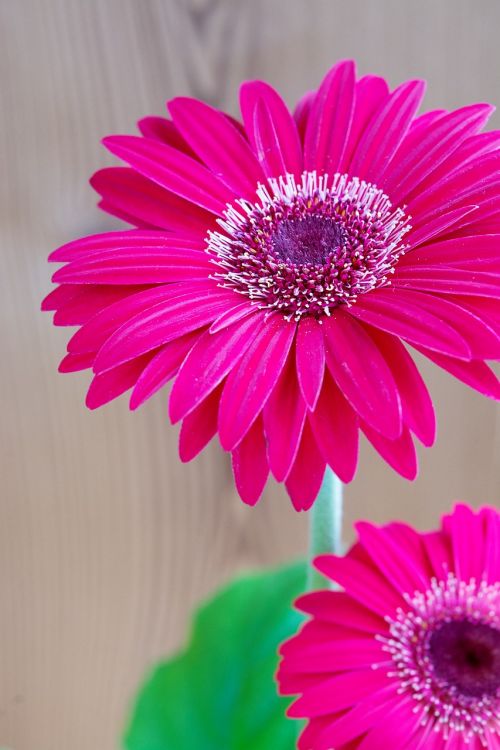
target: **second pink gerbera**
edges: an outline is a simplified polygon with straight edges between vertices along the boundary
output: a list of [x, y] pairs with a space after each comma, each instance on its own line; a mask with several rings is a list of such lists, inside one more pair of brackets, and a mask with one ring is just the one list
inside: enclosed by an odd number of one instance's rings
[[429, 446], [435, 439], [435, 421], [429, 394], [402, 340], [486, 396], [500, 398], [499, 381], [484, 361], [500, 357], [500, 182], [500, 131], [479, 133], [493, 108], [486, 104], [416, 115], [424, 90], [423, 81], [408, 81], [390, 93], [384, 79], [369, 75], [356, 81], [353, 62], [337, 63], [316, 92], [307, 93], [292, 116], [278, 94], [264, 82], [245, 83], [241, 90], [242, 123], [198, 101], [181, 97], [168, 103], [172, 120], [148, 117], [139, 124], [143, 136], [109, 136], [105, 146], [130, 166], [103, 169], [91, 181], [102, 197], [101, 206], [136, 228], [83, 238], [57, 249], [49, 259], [66, 264], [53, 275], [59, 286], [44, 300], [43, 309], [55, 310], [55, 324], [81, 327], [70, 340], [61, 371], [94, 370], [86, 404], [93, 409], [132, 388], [131, 408], [135, 408], [174, 377], [169, 413], [173, 422], [181, 421], [180, 456], [190, 461], [217, 432], [223, 449], [231, 452], [238, 491], [248, 504], [258, 501], [270, 471], [278, 481], [284, 481], [296, 509], [307, 509], [316, 497], [327, 464], [347, 483], [355, 474], [360, 430], [395, 471], [414, 479], [417, 469], [413, 435]]
[[358, 541], [345, 556], [323, 555], [315, 560], [317, 568], [345, 591], [324, 590], [307, 594], [297, 601], [298, 608], [312, 616], [299, 633], [280, 648], [283, 656], [278, 676], [282, 693], [300, 696], [288, 711], [290, 716], [309, 719], [298, 744], [300, 750], [495, 750], [500, 749], [500, 514], [491, 508], [475, 513], [465, 505], [459, 505], [436, 532], [420, 534], [404, 524], [394, 523], [379, 529], [367, 523], [357, 524]]

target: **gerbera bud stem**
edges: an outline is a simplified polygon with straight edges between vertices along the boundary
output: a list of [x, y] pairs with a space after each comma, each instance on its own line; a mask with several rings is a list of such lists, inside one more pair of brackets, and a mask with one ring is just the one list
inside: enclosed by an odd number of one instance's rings
[[[310, 562], [319, 555], [327, 553], [342, 554], [342, 524], [343, 502], [343, 486], [340, 480], [329, 467], [327, 467], [319, 493], [313, 505], [309, 515], [310, 521], [309, 552]], [[322, 589], [328, 585], [325, 579], [311, 564], [308, 567], [308, 577], [307, 586], [308, 590]]]

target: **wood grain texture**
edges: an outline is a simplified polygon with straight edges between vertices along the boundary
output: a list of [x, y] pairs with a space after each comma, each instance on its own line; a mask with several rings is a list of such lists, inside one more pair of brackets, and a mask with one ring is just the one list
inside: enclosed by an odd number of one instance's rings
[[[56, 371], [68, 334], [38, 312], [40, 301], [49, 288], [48, 250], [78, 235], [113, 227], [116, 223], [97, 212], [87, 180], [91, 172], [109, 161], [98, 140], [107, 133], [132, 131], [135, 121], [148, 112], [161, 114], [167, 97], [186, 92], [236, 112], [238, 81], [261, 76], [279, 87], [290, 102], [315, 84], [337, 57], [355, 56], [362, 72], [377, 71], [395, 83], [413, 75], [429, 78], [428, 106], [456, 107], [474, 100], [500, 101], [498, 34], [500, 5], [496, 0], [377, 0], [54, 0], [1, 0], [0, 220], [2, 260], [0, 299], [2, 416], [0, 438], [1, 504], [0, 527], [0, 744], [18, 750], [109, 750], [116, 747], [131, 696], [148, 665], [181, 642], [190, 609], [197, 601], [241, 567], [274, 563], [306, 550], [306, 517], [294, 514], [283, 492], [271, 485], [258, 509], [248, 510], [235, 498], [228, 461], [212, 447], [190, 466], [182, 466], [176, 456], [176, 431], [167, 425], [166, 393], [159, 394], [138, 413], [129, 414], [125, 398], [93, 414], [83, 407], [87, 376], [59, 376]], [[347, 492], [347, 523], [362, 515], [381, 521], [396, 515], [428, 527], [455, 497], [498, 504], [500, 481], [500, 421], [497, 407], [426, 364], [422, 365], [438, 406], [440, 430], [436, 449], [421, 453], [421, 475], [413, 485], [398, 478], [365, 446], [359, 476]]]

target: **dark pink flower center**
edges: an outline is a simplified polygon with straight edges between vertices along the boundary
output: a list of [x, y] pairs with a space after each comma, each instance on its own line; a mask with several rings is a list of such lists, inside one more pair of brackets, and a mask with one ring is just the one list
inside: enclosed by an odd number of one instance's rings
[[460, 693], [469, 696], [495, 695], [500, 687], [500, 630], [485, 624], [471, 622], [467, 620], [445, 622], [433, 632], [429, 640], [429, 652], [436, 676], [446, 682], [451, 686], [455, 686]]
[[292, 175], [269, 179], [269, 185], [259, 185], [255, 203], [241, 199], [229, 207], [219, 222], [222, 231], [210, 232], [206, 247], [217, 268], [213, 276], [220, 284], [248, 297], [261, 307], [280, 310], [287, 319], [299, 320], [303, 316], [323, 317], [340, 304], [352, 304], [359, 295], [388, 283], [397, 261], [406, 250], [403, 239], [409, 228], [408, 218], [401, 209], [393, 207], [388, 197], [374, 185], [341, 174], [317, 176], [316, 172], [305, 172], [298, 184]]

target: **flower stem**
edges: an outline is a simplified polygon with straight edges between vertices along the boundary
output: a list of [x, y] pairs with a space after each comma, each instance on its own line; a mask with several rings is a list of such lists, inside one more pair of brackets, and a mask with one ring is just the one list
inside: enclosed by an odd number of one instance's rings
[[310, 512], [309, 562], [307, 586], [308, 590], [322, 589], [326, 588], [326, 579], [312, 566], [312, 561], [316, 556], [326, 553], [342, 554], [342, 528], [343, 488], [342, 483], [329, 467], [327, 467], [320, 490]]

